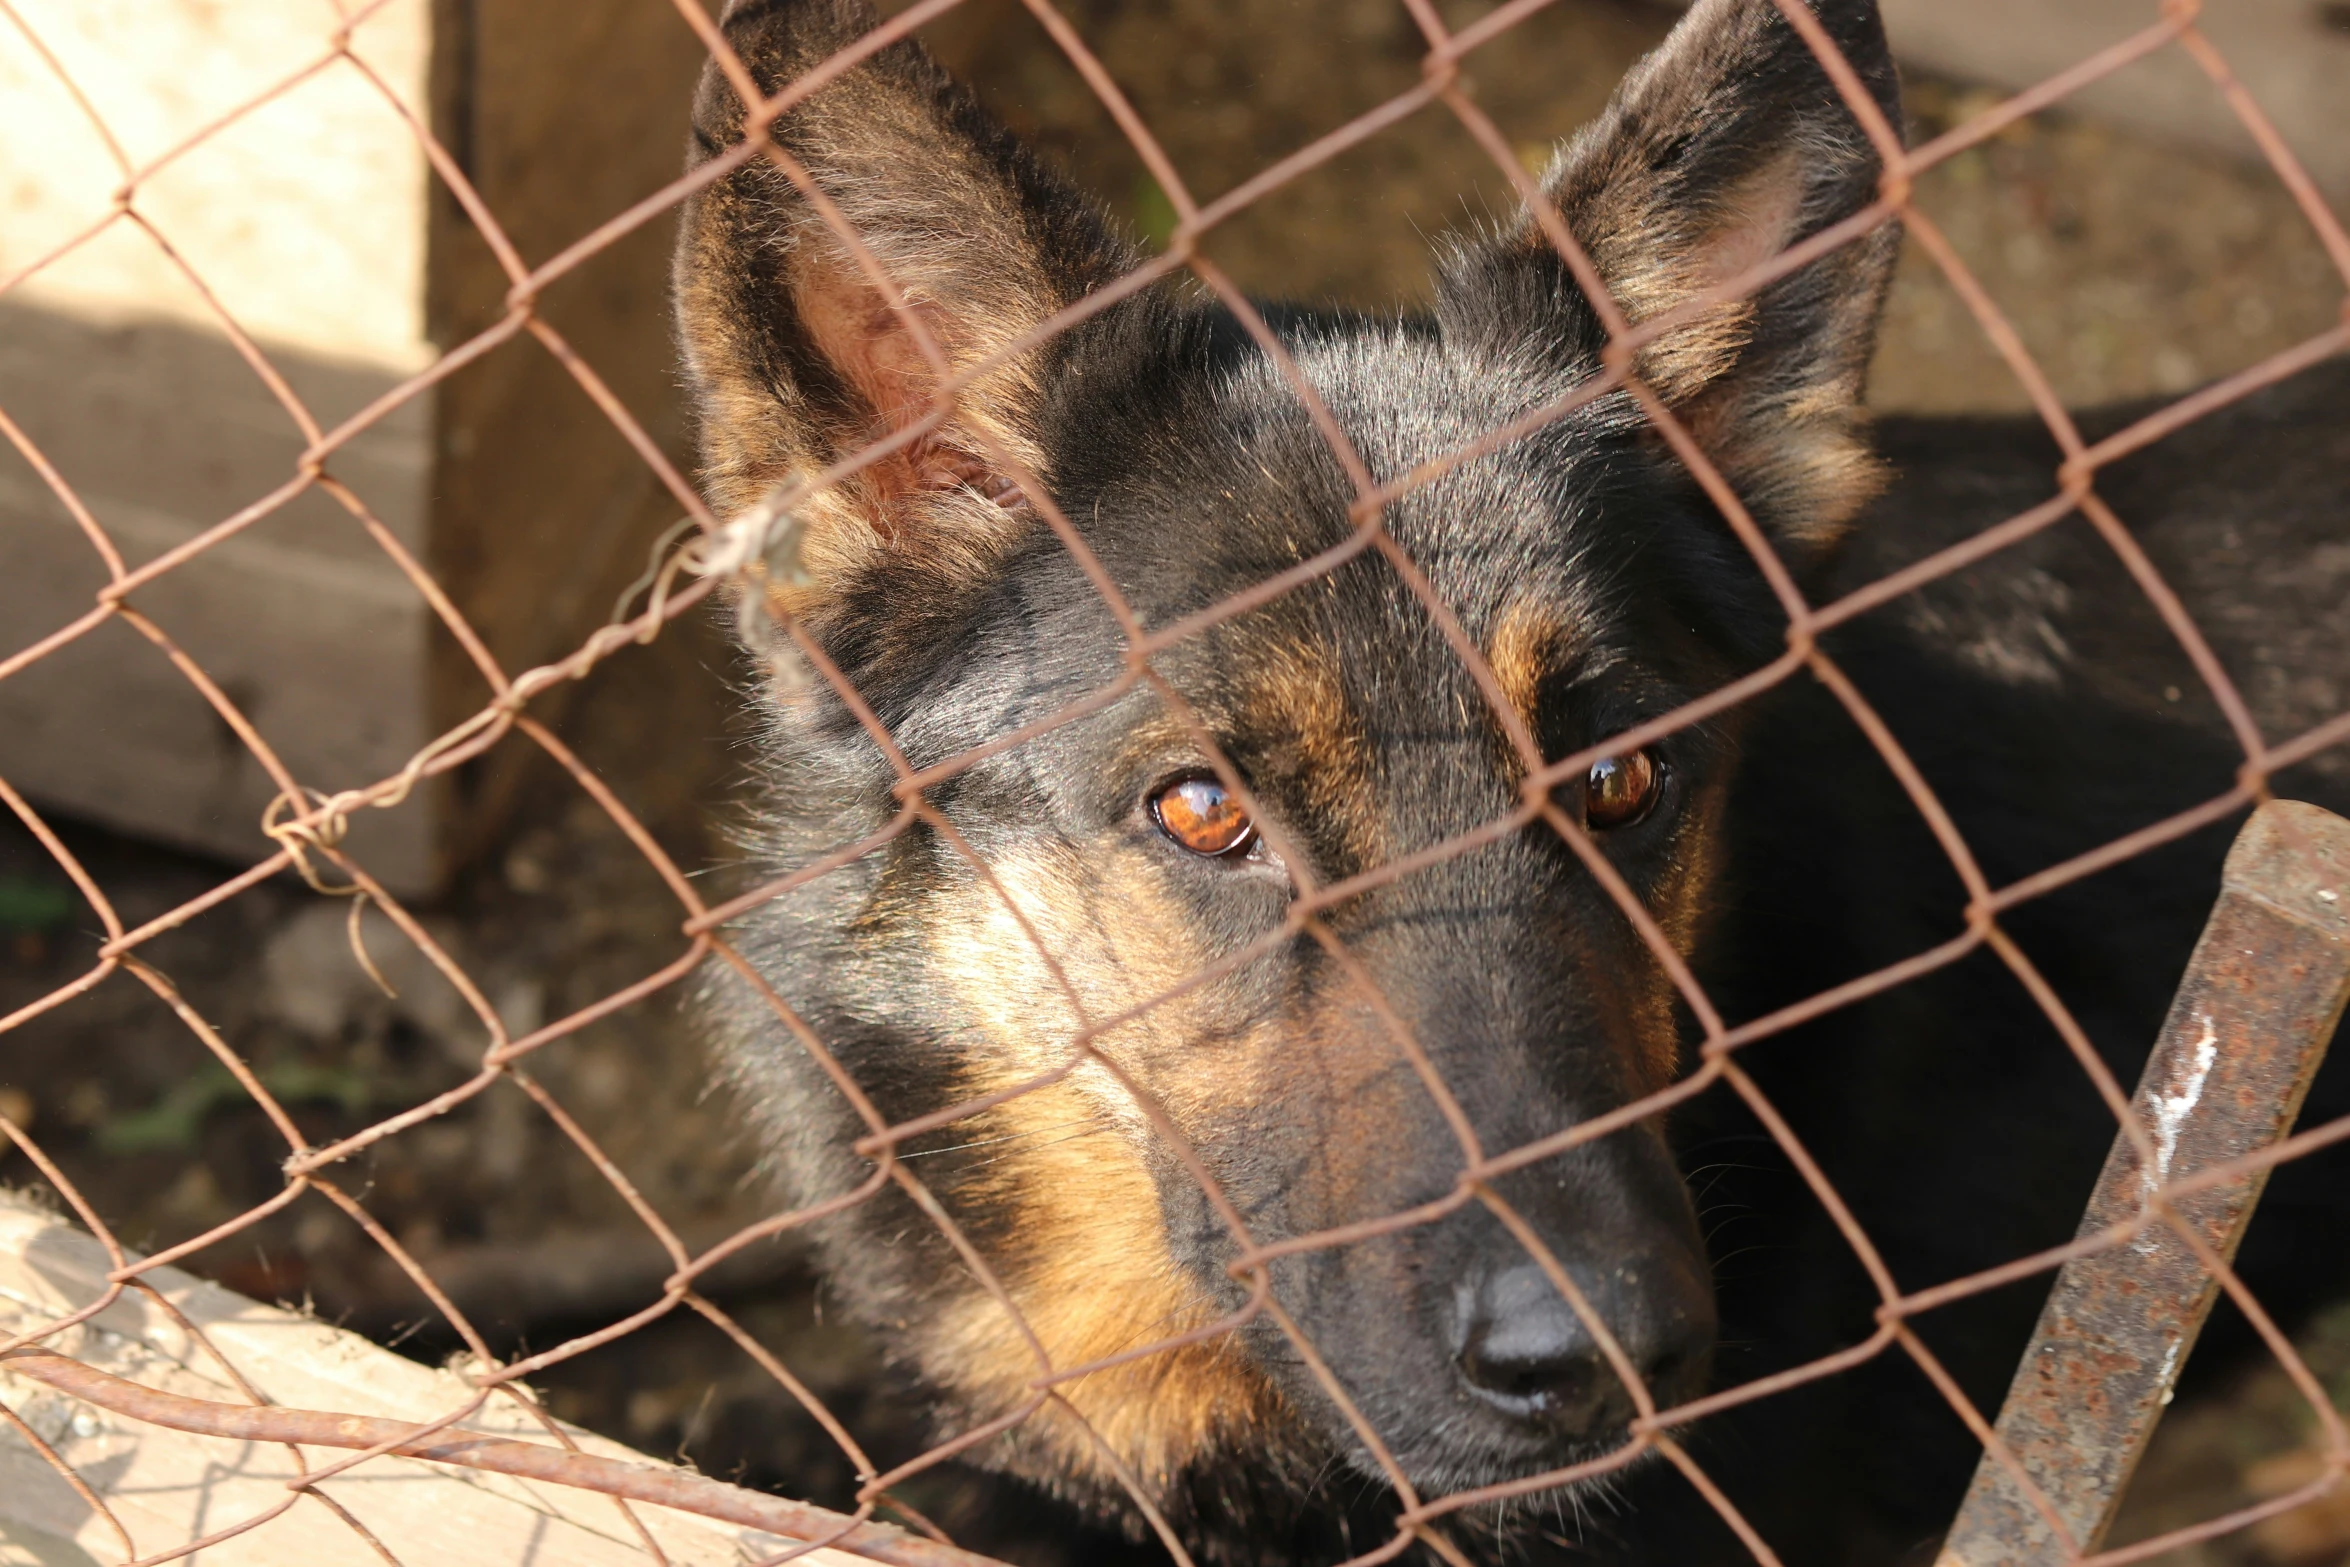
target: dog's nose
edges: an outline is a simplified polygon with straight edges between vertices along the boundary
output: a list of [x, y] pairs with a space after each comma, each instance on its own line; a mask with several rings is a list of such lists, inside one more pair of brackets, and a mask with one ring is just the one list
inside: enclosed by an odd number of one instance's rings
[[[1579, 1438], [1603, 1436], [1626, 1427], [1636, 1411], [1631, 1395], [1592, 1333], [1539, 1267], [1529, 1262], [1504, 1267], [1460, 1288], [1456, 1361], [1463, 1381], [1473, 1394], [1503, 1413]], [[1704, 1344], [1689, 1332], [1654, 1332], [1644, 1313], [1609, 1311], [1610, 1301], [1600, 1297], [1591, 1303], [1606, 1315], [1612, 1333], [1661, 1408], [1680, 1400], [1693, 1366], [1704, 1359]]]

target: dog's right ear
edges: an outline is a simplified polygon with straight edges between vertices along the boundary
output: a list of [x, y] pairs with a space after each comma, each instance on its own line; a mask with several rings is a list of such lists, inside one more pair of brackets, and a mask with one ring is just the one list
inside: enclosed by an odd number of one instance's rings
[[[722, 516], [742, 511], [794, 478], [805, 479], [932, 414], [944, 379], [980, 366], [1033, 326], [1133, 264], [1099, 212], [1026, 154], [910, 38], [884, 47], [783, 114], [772, 125], [773, 141], [807, 173], [829, 214], [762, 152], [699, 192], [685, 205], [673, 279], [678, 332], [699, 422], [705, 489]], [[1017, 494], [988, 454], [999, 449], [1034, 469], [1033, 410], [1056, 350], [1048, 343], [985, 370], [960, 391], [943, 423], [796, 506], [797, 588], [769, 584], [781, 607], [807, 614], [884, 552], [958, 574], [989, 560], [1022, 527]], [[738, 0], [720, 24], [762, 94], [772, 95], [879, 25], [865, 0]], [[743, 140], [745, 107], [714, 61], [696, 94], [691, 161], [697, 166]], [[827, 220], [847, 223], [867, 254], [861, 258]], [[898, 297], [871, 274], [877, 262]]]

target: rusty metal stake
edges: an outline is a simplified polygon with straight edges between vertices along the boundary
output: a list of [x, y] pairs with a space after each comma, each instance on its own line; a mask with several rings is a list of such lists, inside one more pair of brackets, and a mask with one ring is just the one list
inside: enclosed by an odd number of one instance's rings
[[[2085, 1236], [2138, 1216], [2156, 1187], [2252, 1151], [2288, 1133], [2350, 994], [2350, 822], [2306, 803], [2278, 801], [2261, 806], [2242, 830], [2227, 857], [2220, 896], [2199, 940], [2134, 1100], [2135, 1112], [2151, 1136], [2156, 1167], [2145, 1171], [2130, 1136], [2116, 1138], [2079, 1231]], [[2071, 1261], [2061, 1269], [1997, 1423], [1996, 1432], [2065, 1527], [2065, 1541], [2007, 1468], [1986, 1452], [1936, 1567], [2051, 1567], [2097, 1550], [2218, 1290], [2216, 1281], [2170, 1224], [2156, 1221], [2129, 1242]], [[2220, 1257], [2232, 1258], [2266, 1181], [2263, 1173], [2175, 1198], [2174, 1210]]]

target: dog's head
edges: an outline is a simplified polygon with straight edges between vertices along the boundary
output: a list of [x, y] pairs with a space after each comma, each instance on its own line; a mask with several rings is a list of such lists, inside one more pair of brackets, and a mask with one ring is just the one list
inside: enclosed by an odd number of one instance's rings
[[[772, 639], [760, 812], [773, 863], [793, 867], [881, 832], [918, 798], [922, 818], [746, 917], [743, 948], [887, 1120], [1041, 1083], [899, 1149], [1005, 1287], [1019, 1324], [911, 1207], [835, 1223], [828, 1242], [841, 1285], [971, 1420], [1019, 1407], [1041, 1375], [1173, 1338], [1248, 1305], [1233, 1220], [1264, 1245], [1438, 1205], [1438, 1216], [1288, 1253], [1271, 1267], [1272, 1299], [1320, 1353], [1315, 1367], [1263, 1305], [1240, 1328], [1056, 1384], [1076, 1413], [1047, 1407], [987, 1452], [1032, 1473], [1107, 1485], [1114, 1457], [1155, 1491], [1222, 1459], [1303, 1470], [1336, 1452], [1377, 1473], [1353, 1419], [1375, 1430], [1415, 1485], [1441, 1491], [1540, 1471], [1622, 1443], [1634, 1400], [1550, 1270], [1562, 1267], [1662, 1408], [1702, 1384], [1714, 1317], [1693, 1211], [1654, 1117], [1520, 1168], [1459, 1201], [1467, 1147], [1500, 1154], [1605, 1114], [1671, 1083], [1681, 1027], [1669, 974], [1605, 883], [1612, 878], [1681, 953], [1702, 927], [1729, 742], [1705, 724], [1603, 758], [1529, 797], [1530, 769], [1600, 744], [1762, 662], [1784, 628], [1763, 578], [1719, 510], [1621, 388], [1538, 419], [1601, 370], [1606, 331], [1535, 215], [1451, 247], [1428, 320], [1271, 313], [1285, 352], [1376, 483], [1427, 470], [1365, 526], [1356, 484], [1275, 360], [1204, 292], [1164, 282], [1082, 310], [1141, 261], [1096, 209], [1014, 145], [909, 41], [839, 71], [773, 122], [780, 160], [751, 155], [693, 200], [676, 264], [680, 328], [716, 507], [774, 517], [751, 590], [795, 631]], [[1540, 182], [1630, 320], [1670, 318], [1635, 363], [1798, 573], [1818, 565], [1875, 483], [1858, 401], [1893, 239], [1879, 229], [1733, 300], [1710, 291], [1868, 205], [1879, 162], [1829, 77], [1769, 0], [1704, 0]], [[851, 1188], [871, 1166], [845, 1150], [866, 1123], [772, 1012], [735, 1006], [731, 1050], [803, 1202]], [[873, 25], [857, 0], [738, 5], [725, 28], [763, 94], [784, 88]], [[1893, 78], [1872, 6], [1820, 0], [1818, 16], [1889, 113]], [[744, 134], [741, 101], [714, 69], [696, 108], [697, 159], [727, 156]]]

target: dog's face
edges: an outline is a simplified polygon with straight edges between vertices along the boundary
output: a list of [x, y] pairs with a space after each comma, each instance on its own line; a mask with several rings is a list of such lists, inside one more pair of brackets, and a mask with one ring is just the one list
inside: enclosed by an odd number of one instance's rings
[[[1203, 1172], [1258, 1244], [1375, 1220], [1453, 1195], [1470, 1143], [1500, 1153], [1618, 1108], [1672, 1081], [1680, 1026], [1665, 969], [1559, 828], [1582, 833], [1680, 951], [1701, 929], [1730, 745], [1702, 725], [1605, 758], [1529, 802], [1529, 762], [1586, 750], [1758, 663], [1781, 630], [1762, 580], [1711, 503], [1618, 391], [1464, 461], [1444, 461], [1595, 375], [1605, 333], [1531, 219], [1454, 249], [1429, 321], [1274, 315], [1289, 356], [1376, 481], [1435, 466], [1363, 535], [1348, 474], [1280, 369], [1221, 308], [1169, 286], [1142, 291], [997, 364], [990, 357], [1137, 261], [1090, 207], [1004, 139], [912, 45], [894, 46], [817, 93], [774, 129], [823, 202], [755, 159], [696, 198], [678, 257], [679, 317], [717, 505], [783, 507], [757, 591], [830, 666], [773, 645], [762, 834], [775, 863], [792, 867], [881, 831], [900, 811], [904, 772], [945, 766], [920, 794], [933, 814], [746, 919], [743, 948], [891, 1121], [1040, 1082], [901, 1150], [1003, 1282], [1036, 1344], [907, 1207], [838, 1223], [827, 1238], [842, 1287], [973, 1421], [1019, 1406], [1040, 1374], [1175, 1338], [1249, 1299], [1227, 1268], [1240, 1245]], [[1499, 1203], [1282, 1257], [1272, 1292], [1416, 1486], [1440, 1492], [1545, 1470], [1620, 1444], [1633, 1400], [1545, 1267], [1563, 1266], [1664, 1407], [1699, 1390], [1713, 1331], [1708, 1277], [1688, 1198], [1653, 1117], [1492, 1182]], [[1767, 0], [1707, 1], [1554, 165], [1544, 185], [1635, 322], [1671, 310], [1867, 202], [1877, 165], [1826, 77]], [[1701, 302], [1641, 352], [1640, 375], [1689, 424], [1793, 565], [1816, 565], [1873, 483], [1855, 408], [1890, 245], [1879, 233], [1735, 302]], [[1158, 1492], [1222, 1461], [1304, 1476], [1335, 1451], [1375, 1474], [1367, 1448], [1268, 1310], [1241, 1328], [1059, 1385], [1095, 1433], [1048, 1409], [995, 1448], [998, 1462], [1078, 1484], [1106, 1484], [1105, 1448]], [[801, 1202], [853, 1186], [869, 1167], [844, 1149], [865, 1127], [774, 1015], [737, 999], [729, 1044]], [[845, 0], [738, 6], [728, 36], [770, 92], [865, 30]], [[1822, 8], [1881, 101], [1893, 90], [1872, 11]], [[739, 140], [742, 110], [715, 74], [697, 105], [701, 157]], [[1138, 663], [1105, 583], [1146, 635], [1185, 625]], [[827, 486], [811, 479], [892, 436], [896, 444]], [[1226, 602], [1334, 551], [1341, 557], [1232, 608]], [[1047, 503], [1084, 543], [1083, 561], [1047, 521]], [[948, 410], [936, 388], [978, 366]]]

